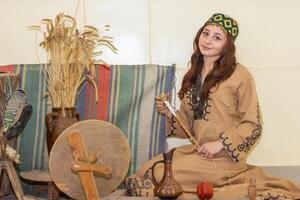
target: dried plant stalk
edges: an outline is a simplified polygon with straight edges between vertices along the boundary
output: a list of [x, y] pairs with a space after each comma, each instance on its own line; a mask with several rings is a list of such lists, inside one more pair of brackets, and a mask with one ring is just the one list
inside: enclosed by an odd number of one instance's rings
[[[45, 49], [50, 63], [43, 68], [47, 83], [48, 91], [53, 107], [74, 107], [77, 99], [79, 89], [83, 82], [87, 80], [87, 75], [89, 75], [89, 81], [93, 82], [95, 76], [94, 61], [94, 57], [101, 54], [101, 52], [94, 52], [97, 46], [103, 45], [106, 46], [115, 53], [118, 51], [112, 42], [112, 38], [105, 36], [101, 36], [98, 30], [92, 26], [84, 26], [82, 31], [76, 30], [76, 21], [73, 17], [62, 14], [57, 15], [54, 21], [47, 19], [42, 19], [39, 25], [30, 26], [29, 29], [40, 31], [44, 34], [44, 38], [40, 45], [41, 47]], [[96, 84], [92, 84], [95, 88]], [[95, 92], [98, 91], [96, 87]]]

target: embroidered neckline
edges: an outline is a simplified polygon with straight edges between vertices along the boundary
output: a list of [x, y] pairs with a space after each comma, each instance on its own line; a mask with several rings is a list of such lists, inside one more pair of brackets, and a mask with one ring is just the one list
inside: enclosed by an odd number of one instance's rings
[[[213, 100], [208, 96], [206, 100], [202, 101], [201, 100], [200, 96], [202, 89], [203, 84], [202, 83], [201, 76], [198, 76], [195, 84], [192, 85], [191, 92], [191, 98], [190, 96], [188, 97], [191, 101], [190, 105], [191, 105], [192, 108], [191, 109], [194, 113], [195, 120], [196, 119], [202, 119], [208, 121], [208, 114], [210, 113], [207, 108], [212, 106], [207, 102]], [[211, 91], [209, 91], [209, 96], [211, 93]]]

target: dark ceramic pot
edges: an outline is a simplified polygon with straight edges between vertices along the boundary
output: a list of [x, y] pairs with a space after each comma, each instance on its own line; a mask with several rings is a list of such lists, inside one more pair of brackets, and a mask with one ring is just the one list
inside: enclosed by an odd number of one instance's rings
[[78, 122], [79, 120], [79, 113], [77, 113], [75, 107], [67, 108], [52, 107], [52, 112], [51, 112], [46, 115], [45, 121], [47, 130], [46, 131], [46, 139], [47, 143], [48, 153], [50, 153], [52, 147], [57, 138], [65, 129]]

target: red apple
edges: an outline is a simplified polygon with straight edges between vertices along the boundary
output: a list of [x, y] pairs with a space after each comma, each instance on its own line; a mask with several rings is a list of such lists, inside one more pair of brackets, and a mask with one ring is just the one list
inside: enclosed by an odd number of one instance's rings
[[199, 198], [199, 199], [203, 200], [207, 200], [213, 197], [213, 186], [209, 183], [206, 181], [204, 181], [200, 183], [197, 186], [197, 194]]

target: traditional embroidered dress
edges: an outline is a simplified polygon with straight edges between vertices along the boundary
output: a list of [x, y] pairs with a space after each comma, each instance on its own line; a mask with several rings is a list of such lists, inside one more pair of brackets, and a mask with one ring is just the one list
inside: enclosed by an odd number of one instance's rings
[[[227, 198], [247, 195], [247, 191], [249, 180], [253, 175], [256, 179], [257, 189], [257, 194], [264, 199], [300, 199], [300, 187], [284, 179], [274, 177], [267, 173], [259, 167], [248, 165], [246, 162], [247, 157], [251, 152], [259, 141], [262, 133], [262, 123], [260, 111], [254, 79], [249, 71], [244, 67], [238, 64], [233, 74], [226, 80], [222, 82], [216, 87], [212, 88], [206, 101], [202, 104], [199, 98], [199, 91], [201, 88], [201, 81], [198, 81], [185, 96], [182, 100], [180, 108], [177, 113], [185, 123], [186, 126], [201, 145], [205, 143], [218, 140], [222, 142], [224, 149], [213, 157], [214, 159], [205, 158], [199, 155], [194, 149], [192, 145], [188, 145], [177, 148], [173, 157], [173, 172], [175, 179], [184, 187], [184, 198], [189, 199], [196, 198], [196, 187], [199, 182], [206, 180], [214, 185], [215, 191], [215, 197], [222, 197]], [[137, 172], [135, 176], [128, 179], [127, 184], [128, 192], [134, 195], [153, 195], [152, 191], [153, 187], [150, 183], [151, 174], [149, 170], [156, 161], [164, 159], [159, 155], [145, 164]], [[172, 117], [167, 124], [169, 136], [186, 137], [182, 129]], [[157, 179], [161, 178], [163, 174], [163, 165], [158, 165], [155, 169]]]

